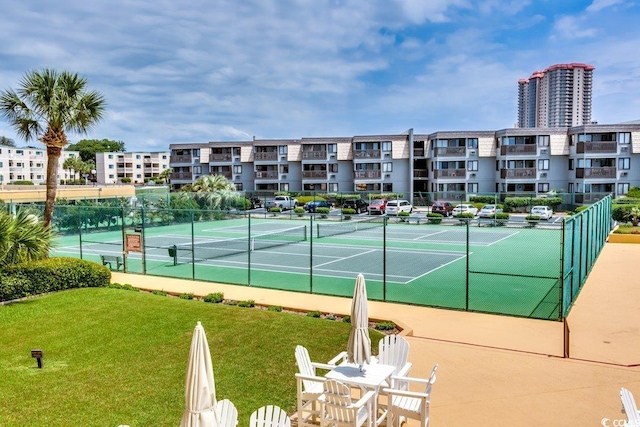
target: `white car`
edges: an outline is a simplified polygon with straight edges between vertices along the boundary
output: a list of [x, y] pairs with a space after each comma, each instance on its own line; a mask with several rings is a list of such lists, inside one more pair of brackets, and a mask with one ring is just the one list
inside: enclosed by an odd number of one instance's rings
[[489, 205], [484, 205], [478, 214], [479, 219], [480, 218], [491, 218], [495, 216], [496, 214], [504, 212], [502, 211], [504, 210], [500, 208], [495, 205], [491, 204]]
[[552, 217], [553, 213], [552, 209], [550, 207], [546, 206], [533, 206], [530, 211], [530, 215], [540, 217], [540, 219], [548, 220]]
[[391, 200], [387, 202], [386, 211], [387, 215], [396, 215], [400, 212], [407, 212], [412, 213], [412, 205], [406, 200]]
[[475, 216], [478, 212], [478, 210], [475, 206], [467, 204], [458, 204], [452, 211], [452, 216], [456, 216], [462, 213], [471, 213]]

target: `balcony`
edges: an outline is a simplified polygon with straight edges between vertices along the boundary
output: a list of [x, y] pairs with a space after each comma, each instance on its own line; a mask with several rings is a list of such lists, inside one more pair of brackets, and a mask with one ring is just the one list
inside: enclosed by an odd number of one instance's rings
[[466, 178], [466, 169], [441, 169], [433, 171], [435, 172], [435, 177], [438, 178]]
[[191, 181], [193, 177], [193, 176], [192, 172], [174, 172], [172, 173], [171, 174], [171, 179], [174, 180], [186, 180]]
[[600, 153], [617, 153], [617, 142], [579, 142], [576, 147], [576, 151], [578, 154], [589, 153], [597, 154]]
[[232, 155], [229, 153], [217, 153], [215, 154], [211, 154], [210, 157], [210, 161], [220, 161], [227, 162], [232, 160]]
[[326, 160], [327, 158], [327, 151], [302, 151], [302, 160]]
[[413, 174], [414, 178], [427, 178], [429, 177], [429, 173], [428, 169], [414, 169], [414, 173]]
[[607, 179], [609, 178], [616, 179], [617, 176], [616, 171], [616, 167], [594, 167], [590, 168], [576, 168], [576, 178], [593, 179]]
[[414, 148], [413, 153], [414, 156], [417, 157], [423, 157], [425, 156], [425, 152], [424, 148]]
[[326, 179], [327, 177], [327, 172], [325, 171], [302, 171], [302, 178], [305, 179]]
[[254, 153], [254, 160], [257, 161], [277, 161], [278, 159], [278, 153], [276, 152], [258, 152]]
[[500, 147], [501, 155], [526, 155], [537, 154], [537, 144], [517, 144], [515, 145], [504, 145]]
[[277, 171], [259, 171], [254, 173], [254, 177], [257, 179], [278, 179], [279, 175]]
[[[379, 170], [356, 170], [358, 171], [354, 171], [354, 179], [379, 179], [381, 176], [381, 171]], [[370, 151], [374, 151], [376, 150], [372, 150]]]
[[501, 169], [500, 171], [501, 179], [536, 179], [537, 173], [536, 168], [512, 168], [510, 169]]
[[368, 149], [360, 150], [354, 149], [354, 159], [367, 159], [374, 158], [378, 159], [381, 158], [381, 150], [377, 149]]
[[462, 157], [466, 156], [466, 147], [435, 147], [434, 150], [434, 157]]
[[170, 162], [173, 163], [191, 163], [193, 159], [193, 156], [189, 155], [171, 155], [170, 158]]
[[228, 179], [228, 180], [232, 178], [232, 174], [231, 171], [211, 171], [211, 175], [214, 175], [223, 176]]

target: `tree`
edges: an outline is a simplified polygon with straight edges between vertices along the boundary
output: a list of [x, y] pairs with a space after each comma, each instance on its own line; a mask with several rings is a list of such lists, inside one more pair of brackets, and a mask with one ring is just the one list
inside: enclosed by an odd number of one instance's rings
[[7, 137], [3, 136], [0, 136], [0, 145], [15, 147], [15, 142], [11, 139]]
[[5, 266], [11, 264], [22, 263], [45, 258], [48, 256], [50, 248], [51, 234], [50, 228], [38, 221], [37, 216], [26, 211], [21, 211], [15, 216], [6, 212], [0, 211], [0, 266]]
[[[75, 180], [75, 172], [79, 172], [79, 163], [80, 159], [73, 157], [72, 157], [65, 159], [65, 160], [63, 164], [63, 169], [69, 170], [69, 174], [71, 177], [72, 175]], [[74, 172], [74, 174], [71, 173], [72, 169]]]
[[184, 190], [195, 193], [195, 197], [198, 201], [203, 209], [227, 209], [235, 203], [238, 197], [234, 185], [227, 180], [223, 175], [204, 175], [196, 179], [193, 184]]
[[82, 160], [86, 162], [94, 161], [95, 163], [96, 153], [101, 152], [125, 152], [125, 143], [121, 141], [107, 140], [109, 139], [95, 140], [83, 139], [74, 144], [69, 145], [67, 149], [70, 151], [78, 151]]
[[171, 168], [167, 168], [160, 173], [157, 178], [163, 179], [165, 183], [170, 183], [170, 180], [173, 169]]
[[38, 138], [47, 148], [46, 199], [43, 222], [46, 227], [50, 226], [53, 215], [57, 185], [58, 161], [62, 150], [68, 143], [66, 132], [84, 134], [103, 117], [105, 109], [105, 99], [98, 91], [87, 91], [87, 80], [76, 73], [65, 71], [60, 72], [46, 68], [41, 70], [28, 72], [22, 79], [17, 92], [11, 89], [3, 91], [0, 97], [0, 112], [26, 141]]

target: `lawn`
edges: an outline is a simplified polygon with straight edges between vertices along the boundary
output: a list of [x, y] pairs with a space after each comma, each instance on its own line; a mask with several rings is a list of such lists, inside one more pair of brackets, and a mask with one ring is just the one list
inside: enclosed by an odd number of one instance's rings
[[[239, 426], [248, 425], [250, 413], [262, 405], [275, 404], [292, 414], [295, 410], [295, 344], [307, 346], [313, 360], [326, 361], [347, 347], [349, 324], [292, 314], [237, 307], [108, 288], [87, 288], [55, 293], [0, 307], [0, 402], [0, 425], [5, 426], [116, 426], [127, 423], [133, 427], [152, 426], [178, 426], [184, 409], [184, 384], [191, 337], [197, 321], [201, 321], [207, 334], [215, 373], [217, 398], [233, 400], [239, 411]], [[30, 351], [37, 348], [43, 351], [43, 369], [38, 369]], [[382, 335], [372, 331], [372, 343], [376, 343]]]

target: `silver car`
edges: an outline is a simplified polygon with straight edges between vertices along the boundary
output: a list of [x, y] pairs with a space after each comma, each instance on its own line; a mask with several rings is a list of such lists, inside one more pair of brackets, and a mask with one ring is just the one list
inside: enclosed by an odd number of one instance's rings
[[458, 214], [465, 213], [472, 213], [474, 216], [478, 214], [478, 210], [475, 206], [468, 204], [460, 204], [453, 208], [452, 214], [453, 216], [457, 216]]
[[496, 214], [504, 212], [502, 211], [504, 210], [500, 208], [496, 205], [492, 204], [487, 204], [489, 205], [484, 205], [478, 214], [478, 217], [483, 218], [491, 218], [495, 216]]
[[539, 218], [541, 219], [548, 220], [553, 216], [553, 212], [551, 208], [547, 206], [534, 206], [531, 208], [530, 215], [541, 217]]

